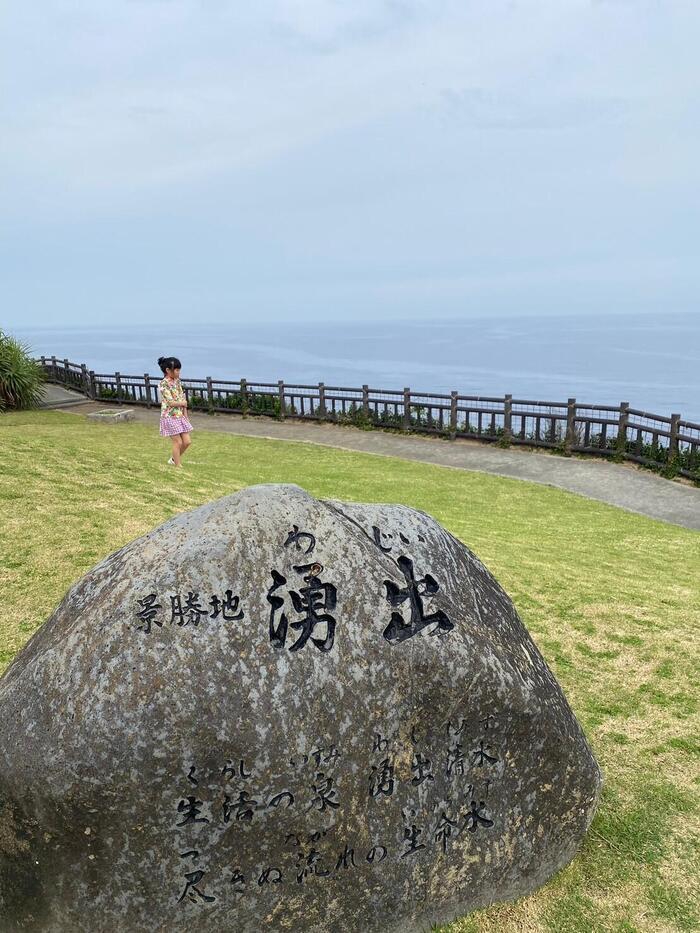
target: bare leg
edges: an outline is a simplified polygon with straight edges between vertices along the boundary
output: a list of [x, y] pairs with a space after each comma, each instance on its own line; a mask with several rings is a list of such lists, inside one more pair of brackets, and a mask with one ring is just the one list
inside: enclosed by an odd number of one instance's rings
[[184, 454], [191, 445], [192, 441], [189, 432], [186, 432], [180, 435], [179, 435], [181, 443], [180, 456], [184, 455]]
[[180, 467], [181, 457], [181, 448], [180, 435], [174, 435], [171, 437], [172, 443], [172, 458], [176, 467]]

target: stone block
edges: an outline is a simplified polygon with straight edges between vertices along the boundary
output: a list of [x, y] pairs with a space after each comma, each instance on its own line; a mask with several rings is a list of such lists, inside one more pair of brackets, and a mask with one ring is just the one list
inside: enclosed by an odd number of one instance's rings
[[18, 655], [0, 682], [0, 929], [59, 933], [131, 931], [316, 931], [320, 932], [423, 931], [492, 903], [528, 895], [571, 860], [593, 817], [601, 786], [600, 770], [565, 697], [502, 588], [473, 553], [428, 515], [406, 507], [316, 500], [297, 486], [255, 486], [176, 517], [105, 559], [73, 586], [52, 616]]
[[99, 411], [91, 413], [87, 415], [88, 419], [106, 424], [115, 424], [134, 420], [134, 411], [130, 409], [104, 409]]

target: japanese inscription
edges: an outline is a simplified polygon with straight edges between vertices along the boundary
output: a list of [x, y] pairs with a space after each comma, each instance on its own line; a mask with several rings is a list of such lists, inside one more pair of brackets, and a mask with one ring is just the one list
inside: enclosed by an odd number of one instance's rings
[[[184, 868], [175, 895], [178, 902], [207, 906], [222, 897], [243, 899], [251, 888], [270, 890], [329, 883], [333, 878], [362, 870], [375, 870], [384, 863], [416, 859], [432, 849], [447, 856], [457, 840], [492, 831], [497, 822], [490, 802], [499, 764], [496, 714], [487, 710], [476, 719], [471, 715], [447, 722], [444, 737], [435, 738], [414, 725], [403, 740], [380, 726], [369, 734], [364, 789], [365, 803], [395, 827], [361, 845], [357, 839], [335, 837], [334, 827], [348, 800], [342, 747], [327, 738], [288, 758], [289, 774], [272, 783], [262, 779], [253, 756], [243, 749], [222, 759], [215, 768], [191, 761], [183, 770], [183, 790], [173, 809], [173, 829], [178, 835], [178, 854]], [[322, 563], [324, 543], [313, 530], [294, 523], [278, 541], [279, 559], [271, 565], [265, 591], [254, 596], [257, 604], [267, 605], [267, 640], [272, 651], [328, 655], [344, 632], [337, 585]], [[387, 612], [376, 633], [393, 647], [419, 635], [445, 637], [455, 624], [441, 605], [441, 584], [425, 566], [425, 559], [410, 555], [415, 543], [403, 532], [372, 526], [370, 538], [397, 574], [385, 578], [377, 601]], [[205, 624], [236, 624], [246, 619], [242, 596], [231, 588], [206, 596], [195, 589], [162, 597], [152, 592], [137, 600], [137, 627], [147, 635], [166, 625], [196, 629]], [[275, 861], [217, 863], [217, 845], [251, 828], [268, 834], [278, 824], [284, 838]], [[308, 831], [309, 821], [318, 823], [317, 831]], [[218, 844], [205, 845], [211, 834]]]
[[[429, 735], [412, 725], [407, 739], [380, 728], [370, 733], [366, 745], [368, 760], [366, 794], [367, 806], [381, 806], [394, 828], [361, 843], [357, 838], [336, 835], [336, 815], [345, 807], [344, 784], [348, 777], [342, 747], [329, 740], [319, 741], [288, 760], [289, 776], [274, 786], [263, 780], [253, 756], [235, 753], [205, 767], [190, 761], [182, 768], [184, 794], [173, 803], [172, 820], [182, 872], [172, 894], [178, 904], [190, 903], [203, 909], [223, 898], [233, 902], [256, 890], [283, 891], [290, 887], [324, 884], [351, 873], [376, 870], [383, 864], [410, 862], [432, 852], [448, 857], [456, 843], [494, 832], [498, 822], [488, 796], [500, 774], [501, 761], [498, 714], [490, 713], [447, 722], [444, 731]], [[268, 862], [255, 861], [256, 846], [248, 862], [217, 860], [217, 849], [226, 839], [253, 826], [271, 832], [279, 824], [281, 834], [275, 857]], [[319, 823], [316, 830], [289, 829], [301, 819]], [[397, 768], [397, 760], [409, 761], [409, 767]], [[207, 844], [212, 833], [218, 844]], [[436, 768], [442, 754], [443, 770]]]
[[162, 603], [158, 602], [158, 594], [152, 593], [138, 599], [136, 615], [138, 629], [148, 635], [152, 633], [154, 625], [162, 629], [164, 624], [173, 625], [198, 627], [202, 621], [208, 620], [229, 622], [242, 620], [245, 614], [240, 604], [240, 596], [234, 595], [232, 589], [228, 589], [222, 594], [213, 594], [208, 600], [203, 602], [199, 592], [189, 591], [185, 594], [177, 594], [169, 596], [169, 608], [166, 612]]
[[[336, 639], [338, 592], [335, 583], [323, 578], [324, 566], [320, 561], [314, 559], [292, 564], [291, 569], [270, 567], [270, 583], [264, 596], [269, 607], [268, 626], [269, 642], [272, 648], [296, 653], [311, 645], [322, 653], [332, 652]], [[388, 532], [373, 524], [371, 538], [378, 549], [392, 561], [404, 579], [404, 586], [391, 579], [384, 579], [384, 600], [388, 604], [389, 618], [382, 631], [384, 639], [391, 645], [397, 645], [427, 630], [429, 635], [445, 636], [454, 629], [454, 624], [443, 609], [430, 605], [441, 585], [430, 572], [417, 576], [413, 558], [404, 553], [394, 554], [394, 547], [404, 550], [412, 541], [402, 532]], [[166, 625], [196, 629], [205, 622], [229, 623], [242, 621], [245, 617], [241, 596], [230, 589], [206, 596], [195, 590], [160, 597], [157, 593], [149, 593], [137, 599], [135, 615], [137, 629], [147, 635]], [[299, 555], [302, 559], [310, 557], [317, 549], [318, 542], [315, 534], [294, 523], [281, 544], [281, 555]]]

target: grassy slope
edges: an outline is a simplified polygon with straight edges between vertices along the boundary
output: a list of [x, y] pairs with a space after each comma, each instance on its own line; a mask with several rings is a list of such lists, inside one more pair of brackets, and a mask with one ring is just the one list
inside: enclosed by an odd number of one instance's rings
[[142, 425], [101, 426], [69, 413], [47, 412], [0, 416], [0, 672], [53, 609], [67, 588], [101, 558], [176, 513], [258, 482], [297, 482], [315, 495], [363, 501], [401, 502], [431, 513], [478, 554], [507, 590], [562, 685], [607, 776], [603, 802], [586, 841], [574, 862], [540, 891], [514, 905], [490, 908], [449, 927], [452, 933], [479, 931], [666, 931], [700, 929], [696, 883], [700, 875], [698, 777], [697, 656], [700, 597], [700, 535], [546, 487], [496, 477], [312, 446], [199, 432], [185, 468], [178, 473], [165, 465], [169, 444]]

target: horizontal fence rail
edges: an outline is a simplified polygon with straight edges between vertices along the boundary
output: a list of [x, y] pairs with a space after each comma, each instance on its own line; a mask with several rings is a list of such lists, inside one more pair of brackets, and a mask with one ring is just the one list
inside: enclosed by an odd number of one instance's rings
[[[321, 383], [307, 385], [255, 382], [244, 379], [230, 381], [207, 378], [181, 380], [192, 411], [258, 415], [282, 419], [289, 417], [354, 425], [361, 428], [389, 428], [453, 438], [458, 437], [505, 445], [516, 444], [549, 448], [565, 453], [582, 453], [628, 460], [647, 466], [668, 467], [675, 465], [676, 473], [700, 481], [700, 424], [683, 420], [680, 415], [662, 416], [631, 408], [627, 401], [615, 406], [582, 404], [572, 397], [565, 402], [518, 399], [511, 396], [492, 397], [414, 392], [408, 387], [401, 390], [332, 386]], [[160, 405], [158, 386], [162, 376], [96, 373], [66, 359], [40, 357], [47, 380], [81, 392], [90, 399], [151, 407]]]

